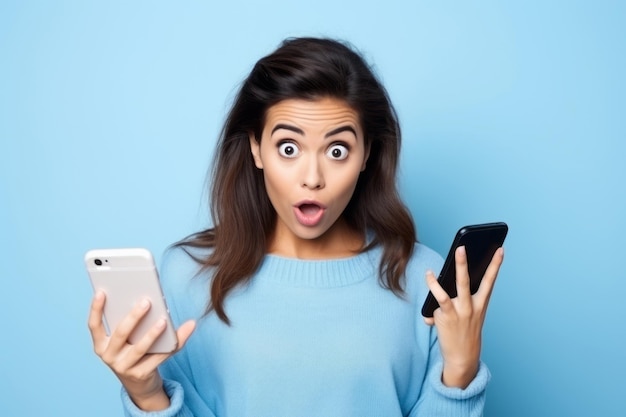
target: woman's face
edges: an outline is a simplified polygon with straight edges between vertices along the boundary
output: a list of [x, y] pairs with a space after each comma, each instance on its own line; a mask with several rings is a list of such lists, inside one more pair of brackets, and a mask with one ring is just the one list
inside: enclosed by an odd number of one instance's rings
[[297, 256], [300, 249], [310, 248], [315, 241], [319, 243], [340, 242], [345, 239], [346, 224], [338, 221], [354, 192], [360, 172], [364, 169], [368, 155], [358, 114], [341, 99], [324, 98], [312, 101], [297, 99], [284, 100], [268, 109], [260, 142], [251, 137], [250, 144], [256, 167], [263, 170], [266, 189], [270, 200], [277, 213], [277, 224], [273, 240], [288, 248], [293, 248], [294, 253], [282, 253]]

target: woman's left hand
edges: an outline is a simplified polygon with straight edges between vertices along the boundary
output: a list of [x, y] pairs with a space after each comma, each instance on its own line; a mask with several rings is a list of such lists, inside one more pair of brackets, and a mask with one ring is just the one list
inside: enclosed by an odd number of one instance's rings
[[482, 329], [490, 297], [504, 256], [503, 249], [499, 248], [494, 255], [487, 269], [477, 292], [473, 296], [470, 291], [470, 284], [465, 247], [458, 247], [455, 254], [457, 297], [451, 299], [438, 282], [432, 271], [428, 271], [426, 275], [427, 285], [437, 301], [440, 307], [436, 309], [432, 318], [424, 318], [427, 325], [436, 325], [443, 362], [443, 370], [442, 381], [446, 386], [464, 388], [468, 386], [477, 374], [480, 360]]

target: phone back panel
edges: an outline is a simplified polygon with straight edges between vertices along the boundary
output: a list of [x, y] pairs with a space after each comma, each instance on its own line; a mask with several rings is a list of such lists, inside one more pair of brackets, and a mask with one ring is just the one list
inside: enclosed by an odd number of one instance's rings
[[[508, 229], [505, 223], [492, 223], [480, 225], [468, 226], [461, 229], [458, 233], [449, 253], [448, 258], [454, 260], [454, 253], [457, 247], [461, 246], [465, 246], [470, 280], [470, 290], [472, 295], [477, 292], [481, 281], [497, 249], [503, 245]], [[446, 283], [448, 293], [453, 297], [457, 296], [456, 283], [456, 269], [455, 262], [450, 262], [446, 270], [442, 270], [439, 280]]]
[[[106, 249], [89, 251], [85, 256], [85, 261], [94, 291], [102, 290], [106, 295], [106, 300], [104, 308], [104, 318], [109, 335], [138, 303], [147, 298], [151, 303], [151, 307], [147, 314], [138, 325], [129, 338], [131, 344], [137, 343], [146, 332], [155, 324], [158, 319], [163, 318], [167, 321], [168, 328], [156, 341], [149, 352], [170, 352], [176, 348], [177, 340], [161, 288], [159, 283], [158, 274], [152, 255], [148, 250], [139, 248], [129, 249]], [[97, 266], [96, 261], [102, 264]]]
[[[457, 233], [445, 261], [438, 279], [441, 285], [452, 298], [457, 297], [455, 254], [456, 249], [460, 246], [465, 246], [470, 280], [470, 291], [472, 295], [477, 292], [485, 272], [497, 249], [502, 246], [508, 232], [508, 226], [502, 222], [497, 222], [466, 226], [460, 229]], [[422, 309], [423, 316], [432, 317], [434, 310], [440, 306], [430, 291]]]

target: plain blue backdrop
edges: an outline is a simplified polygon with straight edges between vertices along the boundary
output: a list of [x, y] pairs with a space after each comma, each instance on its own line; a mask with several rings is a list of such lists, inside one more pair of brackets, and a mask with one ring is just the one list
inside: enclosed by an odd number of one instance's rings
[[509, 222], [506, 258], [487, 317], [483, 356], [494, 376], [488, 390], [487, 416], [623, 416], [626, 412], [626, 279], [622, 241], [626, 228], [626, 82], [626, 6], [620, 1], [329, 1], [304, 2], [286, 1], [31, 1], [3, 0], [0, 4], [0, 324], [2, 331], [0, 350], [0, 415], [108, 416], [121, 414], [117, 380], [93, 353], [86, 322], [92, 291], [81, 258], [92, 247], [145, 246], [159, 255], [168, 244], [207, 225], [205, 176], [220, 127], [237, 86], [254, 63], [287, 36], [316, 35], [348, 39], [362, 51], [384, 82], [400, 115], [404, 138], [400, 188], [417, 222], [420, 239], [444, 255], [456, 229], [465, 224], [496, 220]]

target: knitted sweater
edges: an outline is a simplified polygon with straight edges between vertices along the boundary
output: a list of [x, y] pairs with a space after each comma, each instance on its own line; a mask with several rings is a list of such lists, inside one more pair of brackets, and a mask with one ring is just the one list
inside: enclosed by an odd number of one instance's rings
[[403, 300], [379, 284], [378, 271], [382, 250], [377, 248], [350, 258], [326, 260], [303, 260], [267, 255], [251, 281], [227, 296], [224, 306], [232, 324], [228, 327], [212, 313], [202, 318], [207, 300], [210, 279], [207, 274], [194, 277], [200, 268], [182, 249], [173, 249], [166, 254], [160, 276], [175, 325], [192, 318], [199, 319], [196, 330], [184, 348], [161, 366], [160, 371], [172, 405], [164, 411], [146, 413], [136, 408], [123, 389], [122, 400], [127, 416], [178, 417], [186, 416], [251, 417], [339, 416], [343, 417], [444, 416], [482, 416], [489, 371], [482, 363], [474, 380], [465, 390], [446, 387], [441, 383], [442, 363], [435, 329], [424, 324], [419, 310], [428, 292], [424, 279], [427, 268], [437, 272], [442, 266], [442, 258], [424, 245], [417, 244], [407, 270], [406, 295]]

